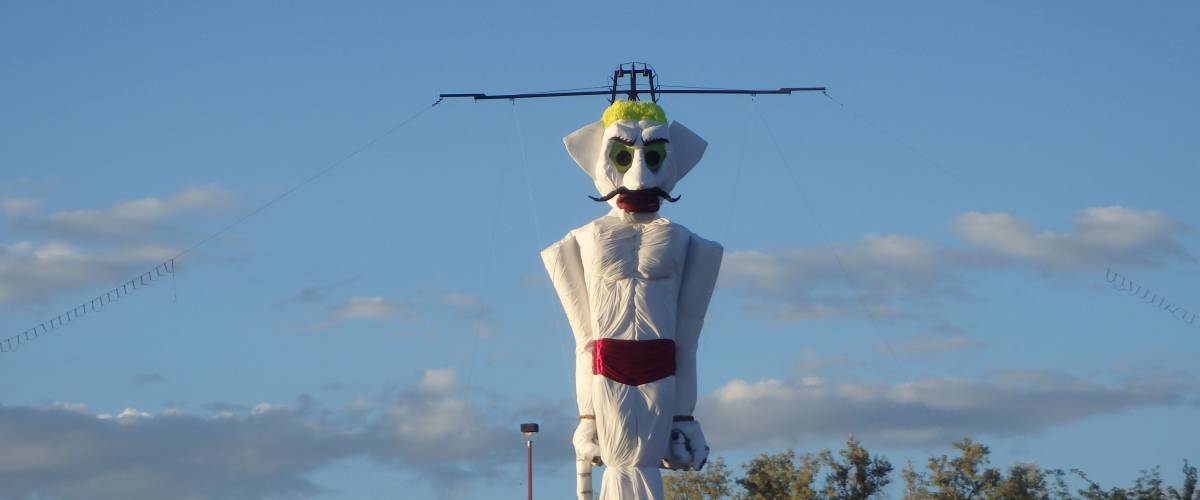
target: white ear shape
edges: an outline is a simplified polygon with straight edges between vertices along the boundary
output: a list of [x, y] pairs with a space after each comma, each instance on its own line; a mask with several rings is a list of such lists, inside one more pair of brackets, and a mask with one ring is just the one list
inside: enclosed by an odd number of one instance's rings
[[599, 156], [603, 140], [604, 127], [601, 121], [597, 121], [584, 126], [563, 138], [564, 144], [570, 156], [589, 177], [596, 177], [595, 169], [597, 160]]
[[671, 160], [676, 170], [676, 182], [681, 179], [700, 161], [707, 147], [707, 142], [689, 129], [676, 121], [671, 123], [669, 127], [671, 151]]

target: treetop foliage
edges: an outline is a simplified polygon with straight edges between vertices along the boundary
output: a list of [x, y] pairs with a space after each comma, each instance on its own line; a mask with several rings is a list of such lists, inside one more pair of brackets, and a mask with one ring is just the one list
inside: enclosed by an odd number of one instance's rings
[[[930, 457], [923, 471], [917, 471], [911, 462], [899, 472], [904, 482], [903, 500], [1200, 500], [1197, 490], [1197, 468], [1185, 460], [1182, 469], [1184, 480], [1179, 488], [1165, 485], [1158, 467], [1143, 471], [1131, 487], [1105, 489], [1080, 470], [1043, 469], [1032, 463], [1016, 463], [1004, 470], [991, 466], [989, 447], [968, 438], [953, 443], [956, 454]], [[668, 473], [663, 476], [667, 499], [676, 500], [702, 500], [725, 499], [750, 500], [862, 500], [884, 497], [884, 487], [891, 483], [892, 464], [887, 458], [870, 453], [851, 435], [843, 449], [835, 453], [827, 449], [814, 454], [808, 453], [799, 456], [791, 449], [775, 454], [761, 454], [742, 466], [744, 475], [735, 479], [723, 458], [717, 457], [702, 471]], [[1073, 492], [1067, 479], [1083, 484]]]

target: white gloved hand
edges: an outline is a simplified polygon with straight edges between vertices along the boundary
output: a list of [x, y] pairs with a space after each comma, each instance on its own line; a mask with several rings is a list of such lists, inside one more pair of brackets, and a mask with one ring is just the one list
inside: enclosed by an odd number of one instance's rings
[[580, 419], [579, 423], [573, 437], [573, 442], [577, 460], [596, 464], [600, 464], [600, 453], [595, 420], [591, 418], [586, 419]]
[[707, 461], [709, 450], [699, 423], [694, 420], [675, 422], [671, 434], [671, 444], [669, 448], [668, 455], [664, 460], [665, 468], [676, 470], [701, 470]]

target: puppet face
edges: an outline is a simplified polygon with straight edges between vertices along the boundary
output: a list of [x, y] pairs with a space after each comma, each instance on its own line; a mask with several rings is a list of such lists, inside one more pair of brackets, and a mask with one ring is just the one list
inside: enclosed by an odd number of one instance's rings
[[677, 122], [668, 125], [662, 110], [652, 103], [619, 101], [605, 113], [604, 119], [581, 128], [563, 139], [568, 151], [576, 162], [593, 180], [598, 192], [610, 205], [628, 212], [647, 213], [658, 212], [662, 198], [671, 192], [677, 182], [698, 162], [707, 143]]
[[628, 212], [649, 213], [658, 211], [661, 202], [657, 191], [652, 190], [674, 182], [666, 182], [674, 177], [671, 166], [671, 151], [668, 126], [664, 123], [647, 120], [634, 121], [622, 119], [605, 128], [599, 157], [596, 161], [594, 177], [607, 176], [607, 184], [622, 188], [629, 191], [607, 201]]

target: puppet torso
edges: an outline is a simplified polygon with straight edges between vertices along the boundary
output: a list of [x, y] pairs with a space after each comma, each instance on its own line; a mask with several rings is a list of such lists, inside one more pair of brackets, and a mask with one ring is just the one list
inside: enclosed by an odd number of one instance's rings
[[645, 223], [632, 223], [610, 215], [598, 219], [574, 231], [580, 248], [595, 338], [607, 338], [633, 340], [674, 339], [680, 284], [691, 232], [684, 227], [661, 218]]

